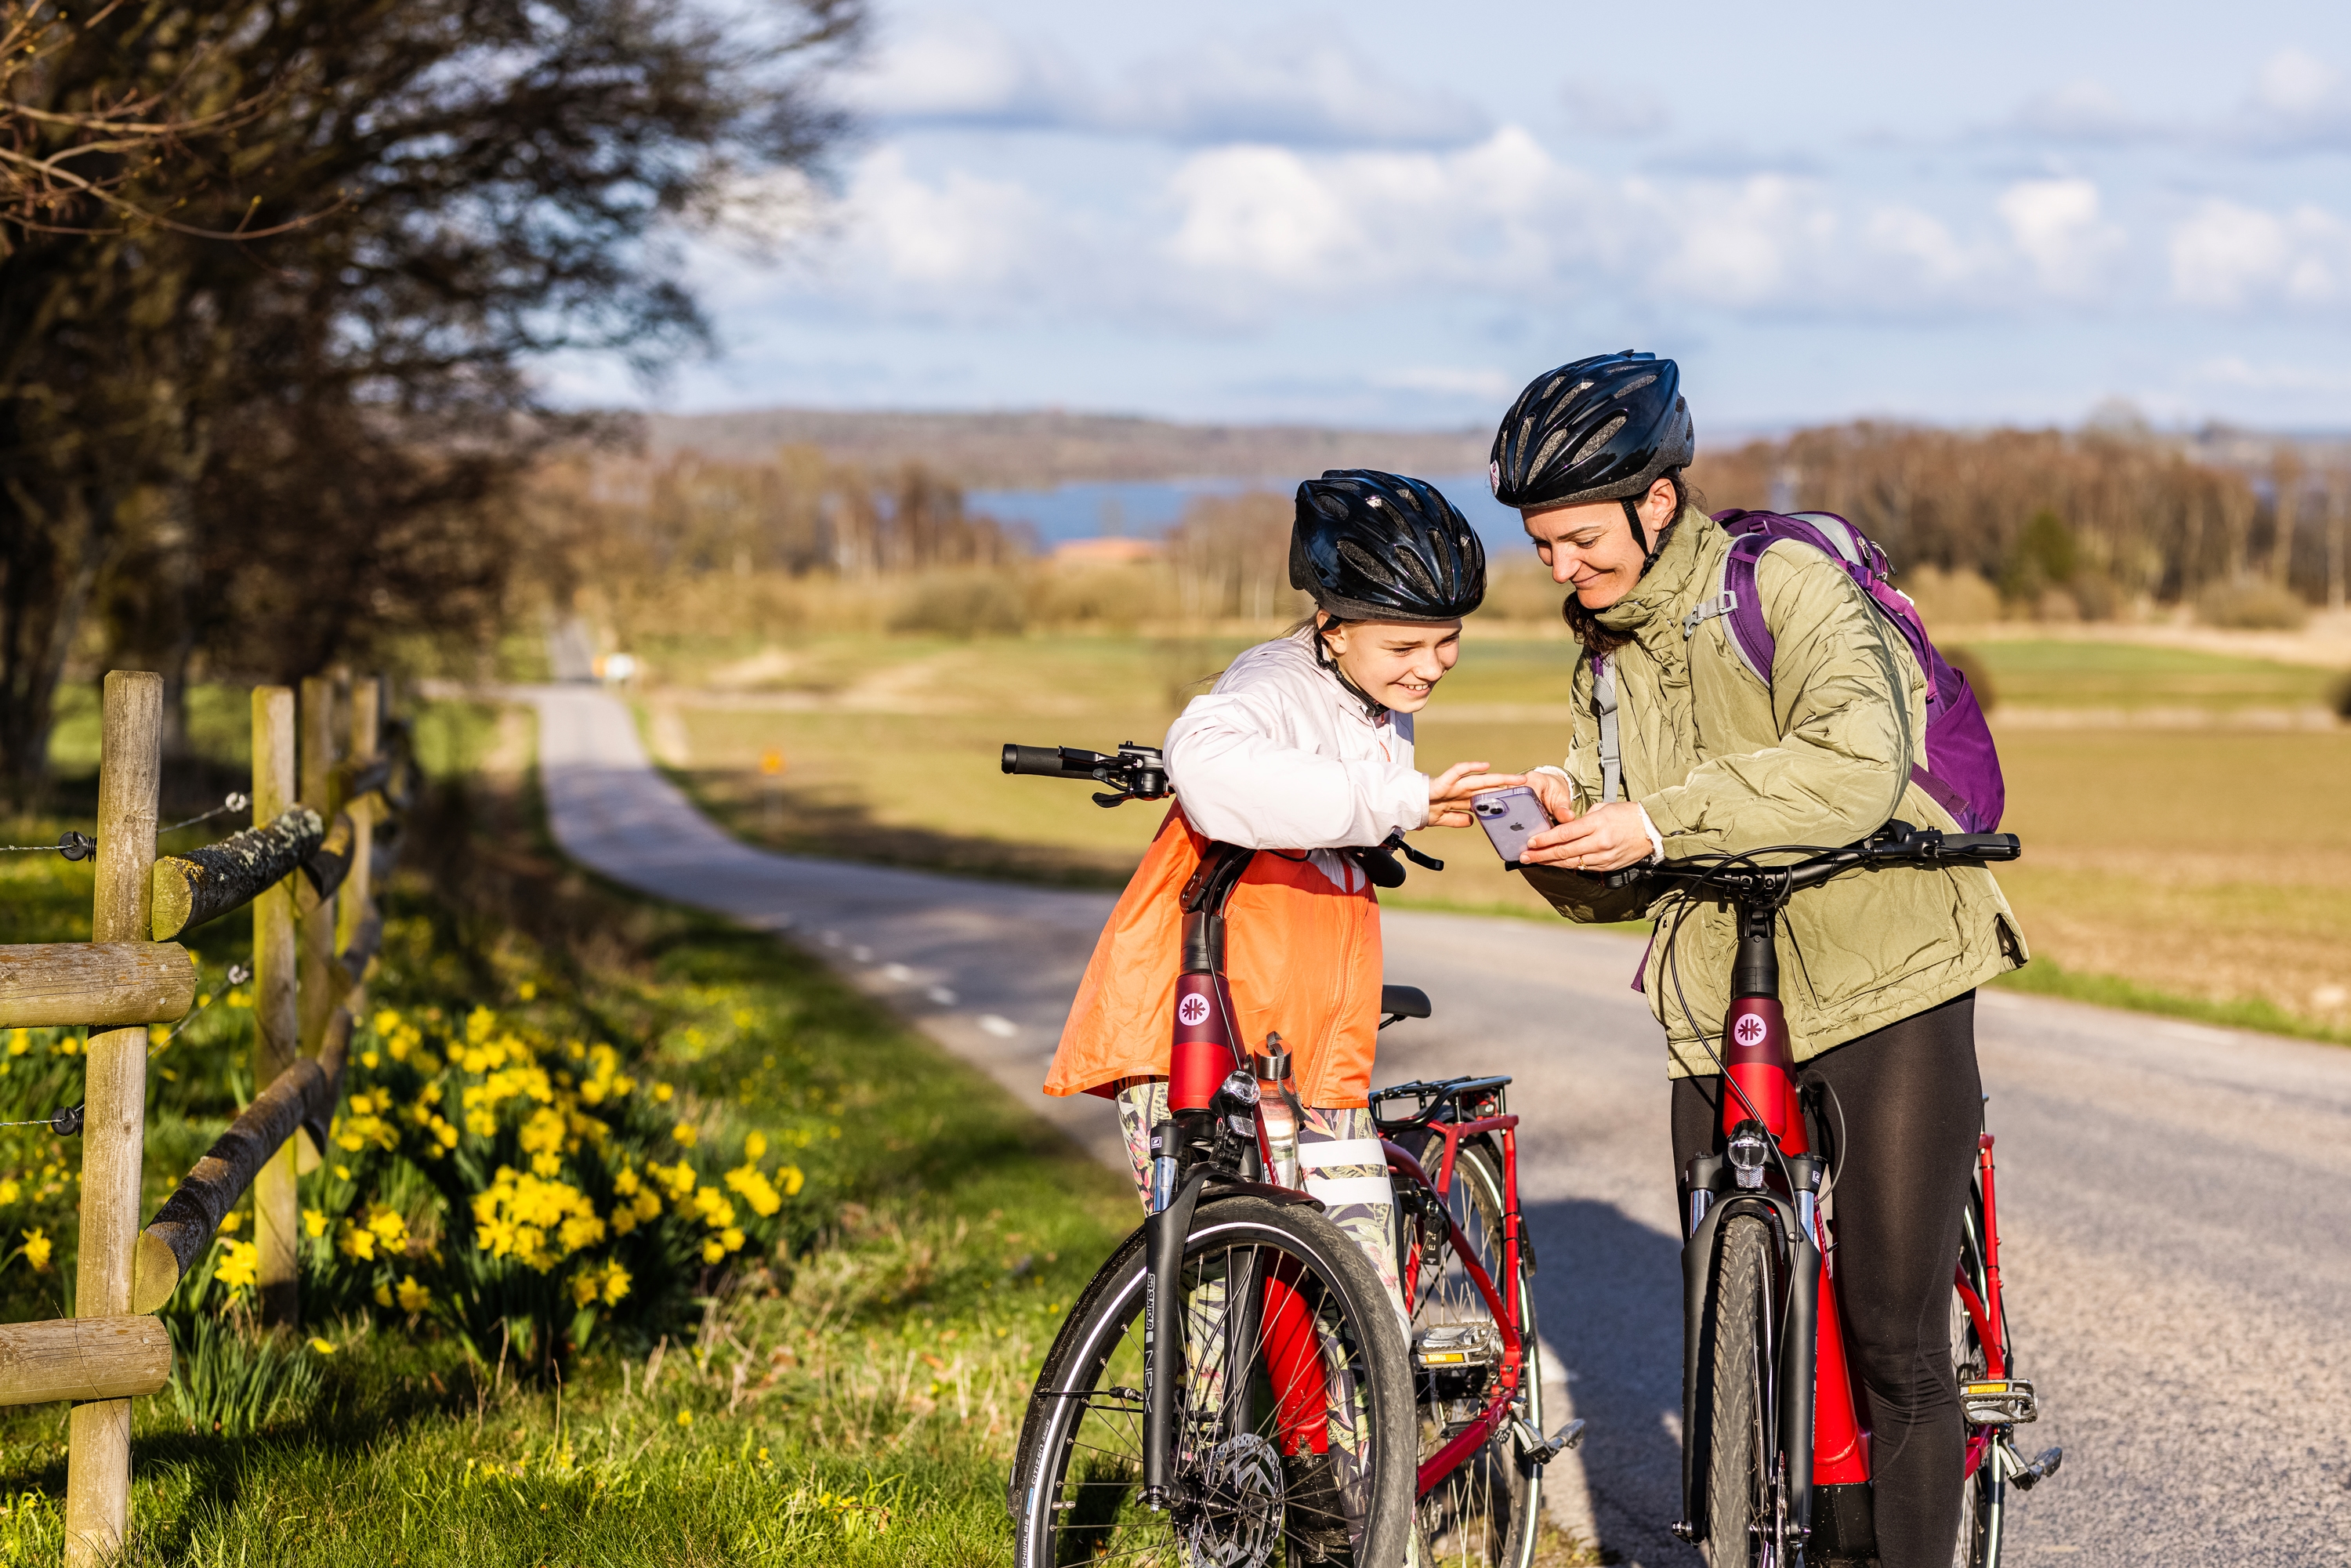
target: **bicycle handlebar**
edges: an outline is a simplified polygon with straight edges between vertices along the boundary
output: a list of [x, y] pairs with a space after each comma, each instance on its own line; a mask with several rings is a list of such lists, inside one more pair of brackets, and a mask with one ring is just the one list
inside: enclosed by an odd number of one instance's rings
[[[1857, 866], [1891, 864], [1983, 863], [2017, 860], [2022, 854], [2021, 839], [2011, 833], [1949, 833], [1895, 821], [1861, 842], [1842, 848], [1794, 845], [1768, 847], [1739, 855], [1712, 855], [1630, 867], [1606, 875], [1605, 883], [1612, 890], [1656, 882], [1721, 891], [1738, 896], [1776, 894], [1782, 897]], [[1756, 854], [1795, 853], [1809, 857], [1776, 866], [1756, 863]]]
[[1116, 754], [1105, 754], [1081, 748], [1041, 747], [1006, 743], [1001, 750], [1002, 773], [1096, 782], [1107, 786], [1109, 793], [1097, 793], [1093, 798], [1098, 805], [1113, 806], [1130, 800], [1161, 800], [1169, 793], [1164, 758], [1158, 749], [1123, 742]]

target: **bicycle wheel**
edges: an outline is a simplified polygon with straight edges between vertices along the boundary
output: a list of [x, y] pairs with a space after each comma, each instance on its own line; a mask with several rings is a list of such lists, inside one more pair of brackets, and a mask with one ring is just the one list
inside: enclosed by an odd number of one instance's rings
[[1140, 1231], [1108, 1261], [1072, 1310], [1047, 1358], [1021, 1433], [1009, 1494], [1019, 1568], [1121, 1561], [1214, 1568], [1319, 1563], [1385, 1566], [1405, 1559], [1414, 1482], [1410, 1393], [1401, 1332], [1384, 1289], [1356, 1244], [1311, 1207], [1234, 1197], [1202, 1206], [1186, 1238], [1182, 1279], [1186, 1364], [1180, 1374], [1174, 1479], [1183, 1498], [1157, 1513], [1140, 1504], [1144, 1270]]
[[[1970, 1426], [1968, 1430], [1967, 1473], [1963, 1481], [1961, 1509], [1952, 1561], [1955, 1568], [1995, 1568], [2000, 1552], [2005, 1484], [1999, 1477], [1990, 1428]], [[1973, 1319], [1956, 1287], [1951, 1299], [1951, 1352], [1956, 1385], [1988, 1375], [1990, 1362]], [[1987, 1283], [1982, 1249], [1982, 1206], [1980, 1179], [1971, 1191], [1964, 1221], [1959, 1270], [1981, 1301], [1986, 1299]]]
[[1698, 1482], [1706, 1505], [1704, 1554], [1713, 1568], [1748, 1568], [1765, 1560], [1766, 1537], [1773, 1520], [1767, 1469], [1771, 1458], [1769, 1396], [1772, 1309], [1771, 1235], [1760, 1218], [1734, 1214], [1720, 1226], [1714, 1276], [1701, 1329], [1691, 1440], [1700, 1441], [1704, 1472]]
[[[1452, 1244], [1448, 1227], [1434, 1213], [1407, 1216], [1406, 1176], [1397, 1177], [1400, 1254], [1410, 1279], [1419, 1458], [1426, 1460], [1483, 1408], [1504, 1343], [1490, 1308]], [[1507, 1427], [1416, 1504], [1419, 1563], [1474, 1568], [1527, 1568], [1537, 1544], [1541, 1472], [1522, 1462], [1514, 1433]], [[1442, 1209], [1462, 1234], [1468, 1251], [1503, 1295], [1516, 1294], [1524, 1346], [1520, 1416], [1540, 1434], [1545, 1427], [1531, 1280], [1505, 1276], [1503, 1187], [1498, 1164], [1487, 1149], [1464, 1142]], [[1445, 1139], [1431, 1133], [1419, 1156], [1433, 1180], [1440, 1169]], [[1437, 1194], [1421, 1189], [1434, 1209]]]

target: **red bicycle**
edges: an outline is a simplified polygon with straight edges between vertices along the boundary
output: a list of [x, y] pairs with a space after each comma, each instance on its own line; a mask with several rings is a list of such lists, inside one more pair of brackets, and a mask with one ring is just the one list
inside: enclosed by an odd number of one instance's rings
[[[1177, 982], [1167, 1120], [1152, 1130], [1149, 1216], [1095, 1274], [1059, 1331], [1029, 1405], [1007, 1493], [1021, 1568], [1123, 1560], [1232, 1568], [1338, 1562], [1379, 1568], [1404, 1562], [1525, 1568], [1536, 1548], [1542, 1467], [1581, 1437], [1581, 1421], [1544, 1438], [1529, 1249], [1517, 1201], [1516, 1118], [1506, 1107], [1507, 1077], [1471, 1077], [1380, 1089], [1370, 1097], [1393, 1186], [1395, 1246], [1410, 1323], [1402, 1325], [1365, 1253], [1303, 1188], [1295, 1140], [1297, 1105], [1278, 1035], [1250, 1053], [1238, 1038], [1225, 969], [1225, 903], [1256, 852], [1215, 843], [1185, 891], [1184, 971]], [[1130, 745], [1116, 753], [1008, 746], [1004, 771], [1096, 781], [1105, 806], [1167, 793], [1159, 753]], [[1407, 988], [1383, 988], [1384, 1025], [1430, 1014], [1426, 996]], [[1354, 852], [1379, 885], [1399, 884], [1402, 868], [1379, 849]]]
[[[1821, 1202], [1827, 1168], [1799, 1095], [1780, 994], [1773, 925], [1792, 894], [1854, 867], [1992, 862], [2017, 859], [2022, 844], [2013, 834], [1948, 834], [1896, 821], [1860, 844], [1835, 850], [1794, 845], [1631, 868], [1608, 878], [1613, 886], [1649, 881], [1730, 904], [1740, 929], [1722, 1057], [1724, 1153], [1694, 1156], [1687, 1171], [1684, 1509], [1674, 1532], [1701, 1547], [1716, 1568], [1801, 1568], [1807, 1559], [1866, 1561], [1875, 1555], [1867, 1426], [1846, 1358], [1831, 1264], [1834, 1197]], [[2039, 1414], [2032, 1384], [2017, 1375], [2001, 1285], [1991, 1134], [1983, 1132], [1955, 1269], [1951, 1353], [1969, 1437], [1961, 1485], [1967, 1498], [1954, 1564], [1991, 1568], [2001, 1552], [2006, 1484], [2027, 1490], [2058, 1470], [2063, 1450], [2053, 1446], [2028, 1465], [2014, 1446], [2014, 1428]], [[1669, 970], [1679, 918], [1663, 925]], [[1806, 856], [1785, 865], [1758, 863], [1763, 854]]]

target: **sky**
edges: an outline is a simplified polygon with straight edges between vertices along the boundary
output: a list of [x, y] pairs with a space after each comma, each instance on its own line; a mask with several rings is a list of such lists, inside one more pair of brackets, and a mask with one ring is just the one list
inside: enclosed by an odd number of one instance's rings
[[1991, 0], [1963, 6], [1516, 4], [1106, 5], [1072, 0], [880, 1], [864, 59], [829, 89], [862, 122], [825, 187], [771, 186], [744, 210], [785, 214], [764, 238], [697, 238], [686, 257], [722, 350], [650, 389], [596, 361], [550, 367], [559, 396], [692, 412], [785, 405], [935, 409], [1068, 408], [1193, 419], [1448, 427], [1490, 423], [1529, 378], [1582, 354], [1637, 347], [1678, 359], [1701, 437], [1850, 417], [2074, 424], [2117, 398], [2165, 426], [2221, 421], [2294, 432], [2351, 429], [2351, 5]]

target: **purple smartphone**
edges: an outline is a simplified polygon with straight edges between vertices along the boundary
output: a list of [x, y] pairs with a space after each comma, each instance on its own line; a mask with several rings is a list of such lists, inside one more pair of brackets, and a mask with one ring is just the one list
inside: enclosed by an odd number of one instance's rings
[[1507, 866], [1516, 868], [1528, 840], [1554, 824], [1533, 790], [1523, 785], [1479, 792], [1471, 797], [1472, 810]]

